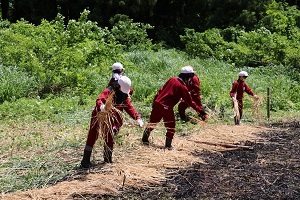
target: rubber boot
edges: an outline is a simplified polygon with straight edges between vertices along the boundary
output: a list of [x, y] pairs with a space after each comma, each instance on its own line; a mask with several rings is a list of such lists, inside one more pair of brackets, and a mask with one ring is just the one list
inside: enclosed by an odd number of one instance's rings
[[81, 167], [84, 168], [89, 168], [91, 164], [90, 161], [90, 159], [92, 151], [90, 151], [84, 150], [84, 153], [83, 158], [81, 162]]
[[104, 148], [103, 156], [104, 158], [104, 162], [108, 163], [112, 163], [112, 157], [113, 147], [109, 147], [105, 145]]
[[142, 139], [143, 144], [148, 145], [151, 143], [149, 141], [150, 131], [146, 128], [144, 131]]
[[183, 124], [184, 123], [189, 122], [189, 118], [186, 116], [182, 117], [184, 116], [180, 116], [180, 118]]
[[240, 120], [237, 120], [235, 116], [234, 119], [235, 125], [240, 125]]
[[167, 149], [172, 150], [173, 148], [172, 143], [172, 139], [167, 137], [166, 136], [165, 146]]
[[113, 135], [116, 136], [118, 134], [118, 130], [114, 128], [113, 131]]

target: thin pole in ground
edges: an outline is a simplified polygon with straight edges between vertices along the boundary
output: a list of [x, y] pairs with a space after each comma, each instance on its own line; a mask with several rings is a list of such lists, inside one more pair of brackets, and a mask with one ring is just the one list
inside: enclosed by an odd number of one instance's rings
[[270, 118], [270, 88], [267, 88], [267, 117], [269, 121]]

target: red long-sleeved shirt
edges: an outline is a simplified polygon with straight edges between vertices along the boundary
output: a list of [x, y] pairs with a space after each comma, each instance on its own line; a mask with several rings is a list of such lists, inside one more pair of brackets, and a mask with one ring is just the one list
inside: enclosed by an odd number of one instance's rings
[[178, 103], [181, 98], [191, 107], [199, 113], [202, 109], [200, 106], [196, 105], [196, 104], [192, 99], [188, 91], [188, 89], [184, 83], [180, 78], [176, 77], [171, 77], [158, 92], [154, 99], [154, 102], [160, 104], [165, 107], [172, 108]]
[[189, 91], [193, 101], [197, 104], [196, 105], [200, 106], [202, 109], [202, 104], [200, 94], [200, 81], [198, 76], [196, 75], [194, 75], [192, 79], [188, 82], [187, 86], [188, 90]]
[[232, 88], [230, 92], [230, 97], [235, 97], [235, 93], [236, 95], [236, 99], [238, 100], [242, 100], [244, 97], [244, 92], [245, 92], [250, 95], [253, 96], [254, 94], [250, 88], [249, 88], [245, 82], [240, 80], [239, 78], [237, 81], [236, 81], [232, 84]]
[[[139, 115], [131, 103], [130, 98], [126, 98], [121, 104], [114, 104], [114, 107], [120, 110], [121, 111], [125, 110], [133, 119], [137, 120], [139, 117]], [[99, 96], [97, 100], [96, 101], [96, 108], [99, 108], [101, 104], [105, 104], [107, 99], [111, 92], [112, 91], [108, 88], [106, 88]]]

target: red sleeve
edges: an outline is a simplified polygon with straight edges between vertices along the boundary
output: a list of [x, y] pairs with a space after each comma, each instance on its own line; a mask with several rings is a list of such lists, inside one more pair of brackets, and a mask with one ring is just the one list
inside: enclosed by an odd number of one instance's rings
[[195, 75], [192, 80], [191, 86], [187, 88], [191, 88], [189, 90], [193, 101], [199, 106], [202, 108], [202, 104], [200, 94], [200, 82], [199, 78]]
[[105, 91], [104, 89], [102, 93], [101, 93], [96, 101], [96, 107], [99, 108], [101, 104], [105, 104], [106, 102], [106, 100], [111, 92], [110, 90], [106, 88]]
[[249, 88], [247, 84], [245, 84], [245, 92], [250, 95], [253, 96], [254, 95], [253, 91]]
[[200, 81], [199, 79], [195, 74], [193, 78], [190, 86], [188, 86], [188, 88], [192, 95], [197, 94], [197, 95], [199, 94], [200, 96]]
[[230, 97], [235, 97], [235, 95], [237, 92], [238, 82], [234, 82], [232, 85], [232, 88], [230, 92]]
[[123, 102], [125, 105], [124, 109], [133, 119], [137, 120], [139, 117], [139, 115], [132, 104], [131, 103], [130, 99], [128, 98]]
[[192, 99], [190, 93], [188, 91], [187, 87], [183, 85], [182, 84], [180, 88], [181, 94], [181, 96], [184, 101], [198, 113], [203, 109], [200, 106], [196, 105], [196, 104]]

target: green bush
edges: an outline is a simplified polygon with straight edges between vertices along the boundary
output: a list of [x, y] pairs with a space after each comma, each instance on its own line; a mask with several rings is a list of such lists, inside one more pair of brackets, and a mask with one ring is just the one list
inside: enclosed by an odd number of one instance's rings
[[111, 32], [116, 42], [117, 43], [123, 45], [125, 50], [130, 51], [130, 50], [139, 49], [144, 50], [148, 49], [152, 49], [152, 43], [151, 39], [149, 39], [147, 34], [147, 30], [155, 28], [150, 25], [151, 24], [146, 24], [135, 22], [133, 22], [133, 20], [128, 18], [128, 16], [124, 15], [120, 15], [118, 14], [110, 20], [113, 25]]
[[32, 77], [37, 83], [34, 89], [36, 94], [43, 98], [52, 93], [70, 92], [79, 95], [89, 95], [99, 88], [98, 84], [95, 79], [102, 80], [96, 76], [103, 76], [108, 77], [112, 71], [110, 67], [115, 61], [123, 62], [122, 53], [124, 49], [143, 48], [151, 48], [151, 40], [147, 39], [147, 35], [146, 30], [152, 27], [138, 23], [133, 23], [131, 19], [127, 19], [127, 21], [118, 21], [111, 31], [105, 28], [99, 28], [95, 22], [88, 21], [89, 11], [86, 10], [81, 13], [81, 17], [77, 21], [71, 20], [65, 25], [63, 16], [58, 15], [55, 20], [50, 22], [43, 20], [41, 24], [36, 26], [23, 20], [19, 21], [8, 26], [3, 22], [3, 27], [0, 31], [0, 40], [3, 51], [0, 52], [0, 60], [3, 65], [12, 66], [16, 66]]

